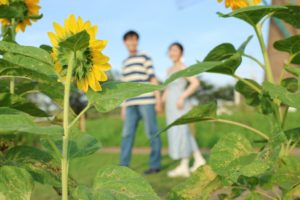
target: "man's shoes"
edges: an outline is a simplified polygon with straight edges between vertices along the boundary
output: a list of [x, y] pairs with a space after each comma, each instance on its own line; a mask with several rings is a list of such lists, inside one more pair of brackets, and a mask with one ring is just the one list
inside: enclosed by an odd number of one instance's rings
[[143, 173], [146, 175], [149, 175], [158, 173], [162, 170], [158, 168], [151, 168], [147, 170]]

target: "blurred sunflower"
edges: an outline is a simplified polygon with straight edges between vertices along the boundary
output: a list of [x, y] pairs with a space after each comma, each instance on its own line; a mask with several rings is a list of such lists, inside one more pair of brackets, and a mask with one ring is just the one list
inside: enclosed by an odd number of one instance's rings
[[55, 70], [63, 81], [66, 77], [66, 74], [68, 66], [68, 51], [60, 46], [60, 43], [80, 32], [85, 31], [89, 36], [89, 42], [88, 47], [78, 51], [76, 51], [75, 65], [72, 72], [72, 80], [76, 82], [79, 89], [87, 93], [89, 87], [96, 91], [100, 91], [101, 89], [100, 81], [102, 82], [108, 79], [105, 71], [108, 71], [111, 67], [109, 63], [108, 64], [109, 58], [100, 52], [106, 47], [107, 41], [103, 40], [97, 40], [96, 37], [97, 30], [97, 26], [92, 26], [90, 21], [83, 22], [82, 18], [79, 16], [77, 20], [74, 15], [70, 15], [68, 19], [66, 19], [63, 26], [57, 23], [53, 23], [55, 33], [51, 32], [48, 33], [50, 39], [53, 46], [53, 51], [52, 55], [55, 65]]
[[9, 3], [8, 0], [0, 0], [0, 5], [7, 5]]
[[[37, 20], [32, 18], [39, 16], [39, 12], [41, 7], [38, 5], [40, 0], [25, 0], [23, 1], [19, 1], [24, 3], [24, 13], [26, 13], [23, 19], [15, 19], [17, 24], [16, 27], [16, 32], [20, 31], [21, 29], [24, 33], [26, 26], [33, 24], [30, 22], [35, 21]], [[11, 20], [2, 18], [1, 20], [0, 18], [0, 23], [2, 23], [4, 25], [10, 25], [12, 24]], [[8, 0], [0, 0], [0, 5], [10, 5], [11, 2]]]
[[[261, 0], [225, 0], [225, 4], [226, 8], [230, 7], [234, 10], [241, 8], [250, 6], [257, 5], [261, 3]], [[222, 2], [224, 0], [218, 0], [218, 2]]]

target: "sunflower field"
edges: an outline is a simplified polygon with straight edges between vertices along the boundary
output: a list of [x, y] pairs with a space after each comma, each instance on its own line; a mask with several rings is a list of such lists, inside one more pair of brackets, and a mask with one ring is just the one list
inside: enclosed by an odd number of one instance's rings
[[[240, 77], [235, 73], [241, 63], [246, 51], [247, 44], [254, 40], [254, 36], [245, 37], [245, 42], [237, 47], [229, 43], [223, 43], [212, 49], [204, 59], [185, 69], [174, 74], [159, 86], [137, 83], [107, 81], [107, 71], [111, 69], [108, 56], [102, 53], [108, 41], [96, 38], [97, 27], [79, 16], [71, 15], [61, 24], [53, 23], [54, 30], [48, 33], [52, 46], [42, 45], [40, 47], [26, 46], [17, 43], [15, 38], [19, 31], [26, 31], [26, 27], [42, 18], [40, 11], [39, 0], [0, 0], [0, 22], [2, 26], [0, 48], [0, 199], [15, 200], [26, 200], [31, 198], [34, 185], [38, 183], [52, 186], [61, 199], [100, 200], [122, 200], [126, 199], [149, 200], [160, 199], [144, 178], [128, 168], [117, 166], [106, 167], [98, 171], [92, 187], [78, 184], [69, 174], [69, 165], [71, 160], [93, 154], [101, 147], [98, 141], [91, 135], [82, 133], [75, 127], [79, 119], [92, 106], [99, 112], [108, 112], [118, 107], [124, 100], [146, 93], [163, 89], [170, 83], [178, 78], [193, 76], [206, 72], [224, 74], [237, 79], [235, 89], [244, 96], [248, 105], [255, 107], [258, 113], [267, 117], [268, 121], [260, 123], [270, 123], [273, 125], [267, 133], [239, 122], [223, 119], [216, 114], [217, 104], [212, 102], [195, 107], [188, 113], [169, 125], [164, 130], [172, 126], [196, 122], [209, 122], [224, 123], [244, 128], [261, 138], [259, 149], [255, 148], [253, 142], [248, 140], [243, 134], [231, 133], [221, 138], [212, 150], [208, 164], [202, 167], [191, 177], [170, 191], [167, 199], [239, 199], [258, 200], [262, 199], [283, 200], [300, 199], [300, 157], [291, 153], [299, 146], [300, 138], [300, 127], [290, 130], [285, 128], [289, 107], [300, 109], [300, 67], [300, 35], [294, 35], [274, 43], [275, 48], [290, 55], [282, 70], [282, 74], [290, 74], [289, 78], [282, 78], [277, 84], [274, 80], [262, 33], [262, 28], [267, 19], [275, 18], [300, 29], [300, 6], [295, 5], [277, 6], [261, 6], [259, 0], [249, 1], [226, 0], [224, 4], [234, 10], [229, 14], [218, 13], [219, 17], [239, 19], [253, 28], [253, 32], [260, 45], [264, 62], [259, 62], [256, 58], [250, 57], [266, 72], [266, 79], [261, 85], [253, 80]], [[60, 109], [60, 114], [52, 115], [42, 110], [28, 100], [26, 95], [38, 92], [47, 95]], [[88, 100], [86, 108], [77, 115], [70, 108], [69, 96], [71, 91], [77, 88], [86, 93]], [[39, 144], [34, 146], [26, 145], [21, 141], [29, 135], [38, 138]]]

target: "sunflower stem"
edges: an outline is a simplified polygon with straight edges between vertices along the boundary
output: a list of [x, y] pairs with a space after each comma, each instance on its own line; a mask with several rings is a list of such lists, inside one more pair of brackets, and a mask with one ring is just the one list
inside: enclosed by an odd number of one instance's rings
[[64, 92], [64, 103], [63, 124], [64, 131], [63, 140], [63, 149], [61, 162], [62, 174], [61, 180], [62, 184], [62, 200], [68, 200], [68, 171], [69, 167], [68, 154], [69, 131], [69, 107], [70, 87], [71, 83], [72, 73], [75, 57], [75, 53], [72, 53], [69, 58], [67, 72], [65, 85]]
[[259, 41], [259, 42], [263, 56], [265, 64], [265, 70], [267, 78], [267, 80], [271, 82], [272, 83], [274, 83], [274, 80], [272, 71], [270, 61], [268, 55], [268, 54], [263, 37], [262, 32], [262, 28], [261, 24], [259, 24], [254, 27], [255, 28], [255, 32]]

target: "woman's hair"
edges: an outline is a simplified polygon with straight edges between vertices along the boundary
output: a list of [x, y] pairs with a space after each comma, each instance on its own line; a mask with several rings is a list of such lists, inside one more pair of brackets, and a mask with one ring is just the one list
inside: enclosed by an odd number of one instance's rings
[[176, 42], [172, 43], [169, 47], [169, 51], [173, 46], [176, 46], [180, 49], [181, 53], [182, 56], [184, 53], [184, 48], [182, 44], [178, 42]]

